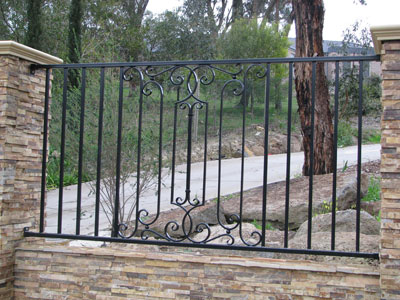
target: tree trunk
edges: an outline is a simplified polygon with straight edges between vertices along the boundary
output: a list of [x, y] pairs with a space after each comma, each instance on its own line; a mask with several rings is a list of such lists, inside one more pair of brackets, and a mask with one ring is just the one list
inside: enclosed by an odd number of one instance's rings
[[232, 3], [232, 12], [231, 23], [233, 23], [237, 20], [244, 17], [243, 1], [241, 0], [233, 0]]
[[43, 46], [42, 33], [43, 32], [42, 25], [42, 8], [43, 1], [35, 0], [37, 1], [31, 0], [27, 0], [27, 15], [28, 27], [25, 44], [30, 47], [34, 48], [38, 50], [43, 50]]
[[[327, 80], [325, 76], [323, 63], [317, 63], [316, 68], [315, 112], [314, 141], [314, 164], [313, 166], [314, 174], [323, 174], [333, 172], [332, 154], [333, 156], [333, 131], [332, 116], [329, 105], [330, 96], [328, 90]], [[322, 36], [324, 17], [324, 11], [323, 0], [292, 0], [295, 18], [296, 32], [296, 57], [304, 57], [323, 56]], [[310, 169], [311, 124], [312, 104], [312, 63], [295, 63], [295, 84], [300, 117], [305, 159], [303, 167], [303, 175], [310, 175]]]
[[[82, 28], [82, 15], [83, 17], [82, 0], [72, 0], [71, 2], [69, 16], [68, 46], [68, 59], [70, 63], [79, 63], [81, 58], [81, 50]], [[80, 82], [80, 72], [76, 69], [70, 69], [68, 73], [69, 86], [67, 87], [71, 90], [79, 88]]]

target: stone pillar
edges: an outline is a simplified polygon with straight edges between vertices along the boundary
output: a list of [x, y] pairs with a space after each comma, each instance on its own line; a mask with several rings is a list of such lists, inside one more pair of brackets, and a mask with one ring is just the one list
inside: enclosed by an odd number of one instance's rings
[[0, 41], [0, 299], [11, 299], [13, 295], [13, 282], [14, 250], [16, 245], [23, 237], [23, 227], [37, 227], [39, 220], [41, 177], [41, 167], [43, 135], [43, 123], [45, 84], [45, 70], [37, 70], [33, 75], [30, 70], [31, 63], [48, 64], [62, 63], [62, 60], [39, 51], [11, 41]]
[[381, 55], [382, 77], [382, 103], [383, 111], [381, 121], [382, 134], [381, 143], [382, 147], [381, 154], [381, 171], [382, 179], [381, 186], [382, 190], [381, 215], [380, 267], [380, 271], [381, 299], [400, 299], [400, 25], [396, 26], [371, 27], [376, 53]]

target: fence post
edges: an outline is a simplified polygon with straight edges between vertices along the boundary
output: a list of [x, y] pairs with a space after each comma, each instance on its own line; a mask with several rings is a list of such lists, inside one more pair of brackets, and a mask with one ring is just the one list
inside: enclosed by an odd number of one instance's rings
[[0, 299], [11, 299], [13, 295], [13, 282], [14, 250], [18, 242], [22, 239], [24, 227], [37, 227], [39, 219], [39, 213], [41, 178], [41, 159], [43, 136], [43, 123], [45, 80], [45, 70], [37, 70], [33, 73], [30, 68], [33, 63], [44, 64], [62, 63], [62, 60], [39, 51], [11, 41], [0, 41]]
[[371, 31], [373, 38], [376, 53], [381, 55], [382, 77], [382, 109], [381, 128], [382, 132], [381, 143], [382, 147], [381, 154], [381, 173], [382, 177], [381, 186], [382, 190], [381, 199], [381, 229], [380, 252], [380, 271], [381, 299], [399, 299], [400, 295], [400, 25], [395, 26], [386, 26], [372, 27]]

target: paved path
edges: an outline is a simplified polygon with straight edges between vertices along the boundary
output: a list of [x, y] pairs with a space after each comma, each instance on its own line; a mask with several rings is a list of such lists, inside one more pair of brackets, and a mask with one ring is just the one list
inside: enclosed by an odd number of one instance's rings
[[[240, 171], [241, 159], [222, 160], [221, 191], [221, 195], [226, 195], [240, 191], [240, 184], [241, 180]], [[64, 188], [63, 215], [63, 233], [75, 233], [77, 185]], [[94, 210], [95, 198], [88, 184], [84, 184], [82, 191], [82, 207], [81, 234], [93, 234], [94, 218]], [[244, 191], [262, 185], [263, 175], [263, 156], [245, 158]], [[268, 183], [286, 180], [286, 154], [268, 155]], [[58, 190], [52, 190], [47, 193], [47, 221], [46, 232], [57, 232]], [[211, 199], [217, 197], [218, 179], [218, 161], [208, 161], [207, 168], [206, 199]], [[203, 163], [192, 163], [191, 182], [192, 197], [202, 197], [203, 173]], [[347, 161], [348, 165], [353, 165], [357, 163], [357, 146], [338, 149], [338, 168], [342, 168]], [[186, 165], [177, 166], [175, 178], [175, 197], [184, 197], [185, 193], [186, 173]], [[149, 191], [141, 196], [140, 209], [145, 208], [151, 213], [156, 212], [157, 198], [154, 191]], [[161, 192], [161, 210], [167, 210], [175, 207], [170, 204], [170, 176], [166, 175], [163, 180], [165, 185]], [[362, 152], [363, 162], [380, 159], [380, 144], [375, 145], [363, 145]], [[304, 157], [303, 152], [291, 153], [291, 177], [301, 173]], [[100, 228], [109, 228], [109, 222], [104, 213], [100, 213]]]

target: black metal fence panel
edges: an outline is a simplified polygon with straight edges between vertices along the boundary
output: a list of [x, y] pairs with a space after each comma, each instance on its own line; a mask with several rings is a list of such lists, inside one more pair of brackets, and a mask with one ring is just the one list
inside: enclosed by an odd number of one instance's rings
[[[26, 227], [25, 236], [193, 247], [357, 257], [378, 258], [378, 254], [360, 252], [360, 235], [363, 91], [363, 65], [373, 61], [380, 61], [378, 56], [347, 57], [330, 57], [197, 61], [40, 65], [33, 67], [47, 69], [43, 135], [58, 136], [57, 149], [50, 143], [50, 154], [58, 153], [56, 170], [58, 193], [54, 206], [57, 211], [56, 223], [53, 231], [45, 225], [52, 222], [46, 218], [46, 196], [48, 205], [50, 199], [46, 184], [49, 179], [49, 141], [43, 139], [43, 152], [40, 221], [38, 233]], [[307, 240], [305, 249], [292, 249], [289, 244], [290, 218], [297, 211], [290, 211], [290, 184], [293, 177], [291, 142], [296, 103], [293, 98], [294, 69], [297, 63], [312, 64], [311, 87], [311, 124], [310, 169], [313, 170], [316, 90], [316, 67], [318, 63], [331, 63], [335, 65], [331, 90], [333, 118], [333, 164], [331, 206], [330, 250], [320, 250], [312, 248], [313, 187], [315, 179], [312, 170], [308, 176]], [[356, 231], [354, 251], [346, 252], [335, 250], [337, 195], [337, 179], [340, 67], [342, 62], [356, 62], [358, 66], [358, 112]], [[286, 84], [284, 99], [287, 110], [283, 126], [286, 136], [285, 174], [282, 179], [285, 183], [284, 207], [283, 238], [281, 247], [268, 246], [268, 215], [269, 145], [272, 118], [275, 110], [271, 109], [273, 81], [278, 73], [277, 65], [285, 75], [280, 80]], [[243, 229], [243, 211], [246, 205], [245, 191], [249, 188], [246, 183], [252, 176], [245, 172], [249, 162], [246, 151], [247, 131], [253, 117], [253, 101], [262, 108], [263, 155], [259, 168], [262, 173], [256, 184], [263, 187], [259, 201], [260, 229], [244, 234]], [[236, 169], [232, 170], [239, 178], [237, 183], [238, 201], [235, 213], [223, 216], [222, 202], [227, 193], [224, 189], [224, 144], [228, 127], [234, 129], [240, 137]], [[66, 174], [71, 167], [77, 176], [75, 195], [66, 194]], [[214, 205], [214, 224], [202, 219], [201, 209], [210, 203]], [[68, 75], [71, 70], [80, 75], [80, 87], [76, 90], [69, 85]], [[53, 119], [50, 123], [50, 96], [61, 104], [51, 113]], [[211, 137], [217, 142], [217, 153], [213, 158], [210, 152]], [[66, 205], [73, 206], [73, 216], [65, 217]], [[54, 119], [58, 120], [59, 129], [48, 129]], [[49, 90], [51, 71], [57, 80]], [[164, 214], [174, 207], [177, 214]], [[93, 196], [90, 201], [85, 193], [88, 189]], [[232, 116], [232, 111], [241, 118], [236, 120]], [[164, 228], [155, 228], [160, 221]], [[174, 218], [165, 220], [165, 216], [177, 216]], [[241, 123], [232, 125], [233, 120]]]

